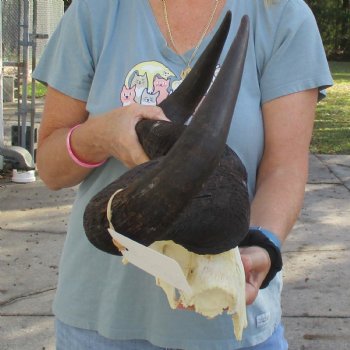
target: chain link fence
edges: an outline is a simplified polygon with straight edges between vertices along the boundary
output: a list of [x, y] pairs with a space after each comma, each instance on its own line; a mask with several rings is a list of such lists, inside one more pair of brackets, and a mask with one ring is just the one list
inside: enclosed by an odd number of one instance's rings
[[[39, 59], [44, 49], [48, 39], [57, 26], [64, 12], [64, 2], [60, 0], [2, 0], [2, 4], [3, 8], [2, 12], [3, 16], [2, 21], [3, 43], [3, 56], [4, 66], [10, 66], [22, 61], [20, 46], [20, 41], [23, 36], [23, 32], [25, 23], [25, 16], [28, 16], [28, 29], [29, 33], [36, 32], [39, 36], [36, 47], [36, 57]], [[25, 5], [26, 1], [28, 4], [27, 9]], [[32, 27], [36, 24], [36, 28]], [[27, 15], [26, 10], [29, 12]]]
[[19, 1], [9, 0], [3, 0], [3, 16], [2, 20], [3, 32], [3, 60], [6, 67], [10, 62], [17, 63], [18, 51], [19, 33], [20, 29], [19, 25], [20, 19], [20, 5]]
[[[3, 80], [3, 98], [4, 102], [17, 102], [17, 111], [15, 114], [15, 118], [11, 118], [11, 139], [13, 145], [19, 145], [28, 149], [34, 157], [34, 133], [38, 126], [38, 122], [36, 112], [36, 84], [31, 78], [32, 71], [35, 67], [36, 63], [40, 58], [49, 39], [62, 17], [64, 12], [64, 2], [61, 0], [2, 0], [2, 26]], [[9, 132], [5, 127], [5, 139]], [[17, 137], [13, 136], [17, 133]]]

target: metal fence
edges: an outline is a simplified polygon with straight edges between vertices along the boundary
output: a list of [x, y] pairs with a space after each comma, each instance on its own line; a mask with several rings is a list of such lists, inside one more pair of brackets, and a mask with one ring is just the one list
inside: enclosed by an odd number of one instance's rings
[[17, 63], [18, 52], [19, 46], [18, 47], [20, 29], [19, 25], [20, 21], [20, 2], [12, 0], [3, 0], [3, 16], [2, 20], [3, 38], [3, 59], [4, 63], [9, 63], [11, 62], [15, 64]]
[[[23, 147], [29, 150], [34, 158], [35, 106], [35, 82], [31, 80], [31, 73], [40, 57], [46, 45], [49, 38], [57, 26], [64, 12], [64, 2], [61, 0], [0, 0], [2, 4], [2, 40], [4, 88], [4, 99], [12, 93], [13, 99], [18, 104], [17, 113], [18, 118], [17, 133], [17, 141], [15, 144]], [[31, 90], [31, 95], [29, 96], [28, 90]], [[11, 91], [5, 91], [7, 89]]]
[[[2, 0], [2, 10], [3, 16], [2, 20], [3, 44], [3, 57], [4, 65], [8, 66], [12, 63], [17, 63], [19, 54], [21, 55], [19, 44], [25, 28], [30, 33], [36, 32], [39, 36], [36, 49], [36, 57], [40, 58], [48, 39], [57, 26], [63, 14], [64, 8], [64, 4], [62, 0]], [[27, 21], [28, 28], [25, 27]]]

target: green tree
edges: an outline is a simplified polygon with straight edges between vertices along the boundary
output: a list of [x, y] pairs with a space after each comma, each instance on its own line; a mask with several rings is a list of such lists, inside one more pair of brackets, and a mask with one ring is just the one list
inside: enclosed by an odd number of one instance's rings
[[64, 4], [64, 10], [66, 11], [71, 3], [73, 1], [71, 0], [63, 0]]
[[350, 0], [326, 0], [322, 1], [316, 0], [306, 0], [306, 1], [312, 10], [316, 18], [322, 37], [327, 55], [331, 59], [350, 59]]

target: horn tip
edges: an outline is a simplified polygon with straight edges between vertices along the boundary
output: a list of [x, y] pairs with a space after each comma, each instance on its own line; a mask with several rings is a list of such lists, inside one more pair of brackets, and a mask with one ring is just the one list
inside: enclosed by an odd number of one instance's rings
[[244, 26], [248, 26], [250, 22], [249, 16], [246, 14], [242, 16], [241, 20], [241, 24], [246, 25]]
[[228, 10], [225, 15], [225, 19], [228, 20], [229, 19], [230, 21], [232, 17], [232, 13], [231, 10]]

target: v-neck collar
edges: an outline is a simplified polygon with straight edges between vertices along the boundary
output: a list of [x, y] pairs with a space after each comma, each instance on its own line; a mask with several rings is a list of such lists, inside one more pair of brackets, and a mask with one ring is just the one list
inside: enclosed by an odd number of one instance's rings
[[[155, 17], [153, 10], [148, 0], [142, 1], [145, 5], [145, 10], [148, 18], [150, 19], [153, 30], [157, 40], [161, 43], [160, 48], [163, 55], [168, 59], [176, 63], [185, 64], [184, 59], [187, 63], [190, 59], [192, 54], [195, 48], [194, 47], [186, 51], [184, 54], [180, 55], [171, 48], [168, 45], [167, 41], [162, 32]], [[226, 0], [223, 8], [213, 28], [204, 38], [194, 59], [192, 63], [196, 62], [196, 61], [204, 49], [207, 45], [218, 29], [227, 11], [227, 2]]]

